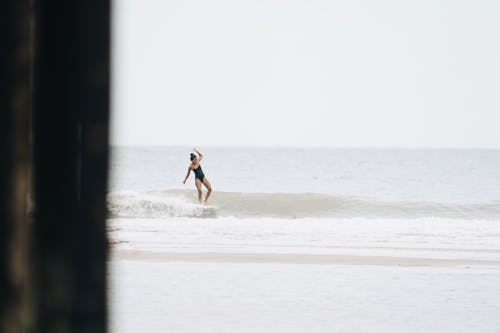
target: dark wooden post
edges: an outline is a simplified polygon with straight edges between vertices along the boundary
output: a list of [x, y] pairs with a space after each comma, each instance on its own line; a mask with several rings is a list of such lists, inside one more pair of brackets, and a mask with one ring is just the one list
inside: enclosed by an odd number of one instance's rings
[[0, 332], [21, 332], [26, 321], [25, 282], [27, 263], [27, 227], [26, 207], [27, 203], [29, 151], [28, 146], [28, 125], [31, 108], [31, 48], [32, 44], [31, 29], [32, 9], [29, 0], [18, 0], [14, 1], [2, 1], [0, 5]]
[[36, 332], [106, 332], [106, 244], [105, 233], [107, 171], [109, 96], [110, 0], [71, 1], [55, 0], [36, 0], [35, 46], [35, 88], [34, 111], [35, 165], [35, 193], [36, 211], [34, 229], [34, 259], [36, 275]]

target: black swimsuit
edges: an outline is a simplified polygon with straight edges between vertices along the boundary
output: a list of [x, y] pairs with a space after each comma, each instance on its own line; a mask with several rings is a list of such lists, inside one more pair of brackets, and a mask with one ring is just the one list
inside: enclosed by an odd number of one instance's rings
[[195, 177], [199, 179], [199, 180], [203, 182], [204, 176], [204, 174], [202, 170], [201, 165], [199, 165], [198, 168], [194, 169], [193, 170], [195, 174]]

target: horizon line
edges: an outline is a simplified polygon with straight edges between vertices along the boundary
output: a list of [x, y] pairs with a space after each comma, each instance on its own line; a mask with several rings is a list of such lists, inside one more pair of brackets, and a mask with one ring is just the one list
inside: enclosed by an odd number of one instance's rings
[[168, 145], [170, 144], [111, 144], [110, 142], [109, 147], [114, 148], [191, 148], [195, 147], [210, 148], [267, 148], [274, 149], [278, 148], [285, 149], [292, 149], [296, 148], [307, 149], [356, 149], [393, 150], [500, 150], [500, 147], [470, 147], [448, 146], [369, 146], [359, 146], [313, 145], [205, 145], [195, 146], [184, 144]]

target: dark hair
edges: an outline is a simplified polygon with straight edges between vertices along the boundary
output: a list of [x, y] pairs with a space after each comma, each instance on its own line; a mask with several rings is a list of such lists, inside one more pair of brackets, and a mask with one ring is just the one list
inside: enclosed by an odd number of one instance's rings
[[196, 155], [192, 153], [190, 155], [190, 160], [193, 161], [196, 157]]

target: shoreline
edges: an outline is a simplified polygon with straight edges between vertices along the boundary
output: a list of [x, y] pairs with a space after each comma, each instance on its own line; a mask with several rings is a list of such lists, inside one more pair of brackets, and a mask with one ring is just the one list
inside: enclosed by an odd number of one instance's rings
[[423, 258], [396, 256], [374, 256], [342, 254], [314, 254], [292, 253], [235, 253], [207, 252], [160, 252], [145, 250], [111, 249], [109, 257], [109, 261], [118, 260], [126, 260], [150, 262], [164, 262], [215, 263], [261, 263], [325, 265], [341, 265], [374, 266], [417, 267], [484, 266], [500, 266], [500, 260], [459, 259]]

